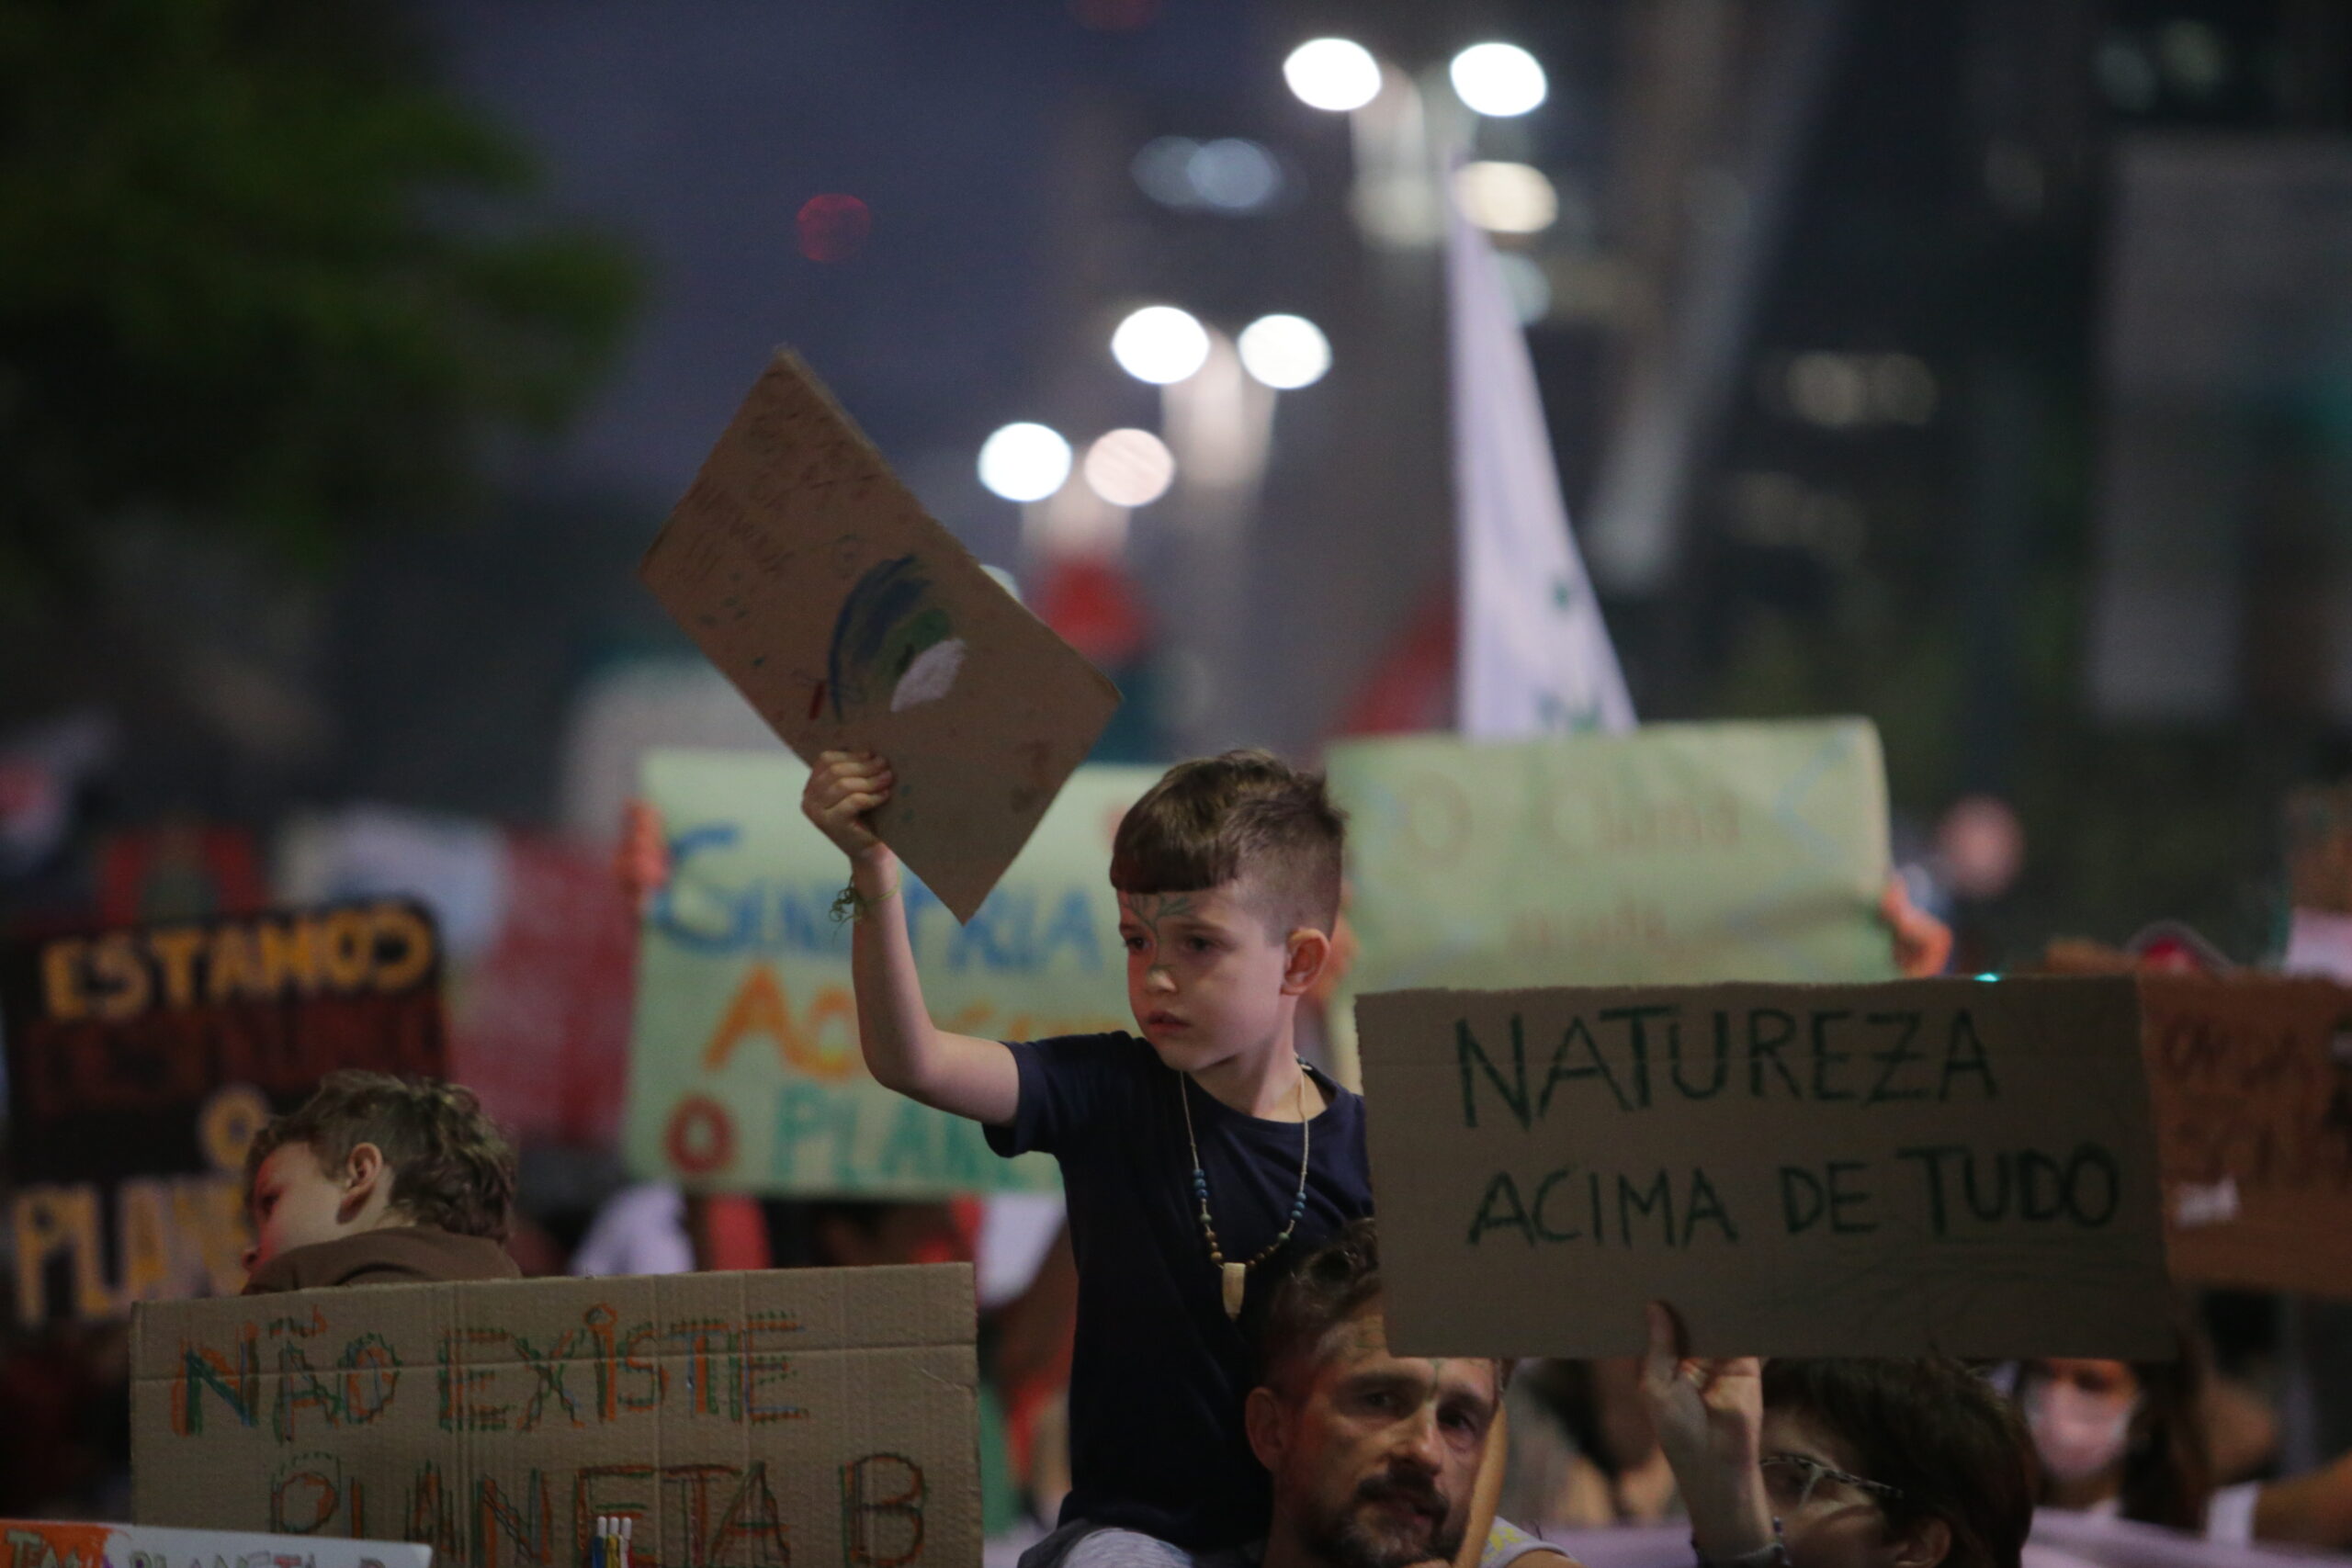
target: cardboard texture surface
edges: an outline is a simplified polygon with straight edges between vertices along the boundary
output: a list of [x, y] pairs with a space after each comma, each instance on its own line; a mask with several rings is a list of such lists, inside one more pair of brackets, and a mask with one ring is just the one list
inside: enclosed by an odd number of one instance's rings
[[2352, 1043], [2352, 990], [2325, 980], [2253, 977], [2218, 979], [2149, 975], [2140, 979], [2148, 1077], [2165, 1188], [2168, 1246], [2174, 1277], [2183, 1281], [2352, 1298], [2352, 1065], [2338, 1052]]
[[[645, 760], [642, 795], [660, 808], [672, 848], [673, 877], [645, 916], [640, 935], [627, 1151], [636, 1173], [705, 1190], [913, 1198], [1001, 1189], [1053, 1190], [1059, 1178], [1049, 1156], [1002, 1160], [987, 1148], [978, 1124], [928, 1109], [872, 1081], [859, 1048], [850, 963], [851, 928], [828, 914], [844, 875], [842, 855], [794, 807], [808, 771], [787, 757], [658, 750]], [[971, 920], [959, 928], [915, 877], [900, 893], [931, 1014], [945, 1027], [987, 1037], [1018, 1039], [1129, 1028], [1114, 896], [1106, 880], [1111, 841], [1123, 812], [1159, 775], [1152, 769], [1087, 765], [1073, 774], [1004, 878]]]
[[1746, 985], [1379, 994], [1356, 1004], [1392, 1347], [1408, 1355], [1602, 1356], [1637, 1353], [1645, 1343], [1643, 1303], [1663, 1298], [1682, 1311], [1698, 1354], [2162, 1357], [2172, 1346], [2154, 1150], [2133, 985], [2127, 979], [2030, 979], [1989, 984], [1949, 979], [1856, 986]]
[[0, 1519], [0, 1552], [11, 1568], [432, 1568], [431, 1549], [410, 1543], [378, 1540], [322, 1540], [317, 1538], [254, 1532], [160, 1529], [111, 1523]]
[[967, 551], [928, 514], [803, 363], [779, 350], [643, 558], [639, 576], [708, 657], [804, 761], [826, 749], [871, 748], [893, 763], [897, 793], [876, 818], [876, 829], [959, 919], [968, 919], [1014, 857], [1065, 779], [1085, 757], [1120, 700], [1114, 686], [988, 576]]
[[141, 1524], [416, 1540], [465, 1568], [581, 1568], [599, 1514], [633, 1517], [633, 1561], [648, 1568], [786, 1568], [786, 1563], [971, 1564], [980, 1558], [972, 1271], [966, 1264], [360, 1288], [143, 1306], [133, 1320], [133, 1511]]
[[1329, 777], [1351, 815], [1351, 919], [1363, 949], [1349, 983], [1354, 993], [1437, 986], [1470, 988], [1745, 980], [1858, 981], [1894, 978], [1888, 931], [1874, 913], [1889, 868], [1884, 774], [1876, 731], [1867, 721], [1849, 719], [1778, 724], [1655, 725], [1629, 734], [1486, 743], [1436, 736], [1342, 742], [1329, 750]]
[[243, 1283], [243, 1251], [252, 1239], [243, 1201], [242, 1164], [248, 1141], [265, 1120], [306, 1100], [325, 1073], [344, 1066], [439, 1077], [445, 1055], [440, 945], [428, 912], [409, 899], [373, 899], [220, 919], [93, 930], [0, 946], [0, 1032], [6, 1041], [15, 1309], [21, 1322], [118, 1316], [133, 1301], [236, 1291]]

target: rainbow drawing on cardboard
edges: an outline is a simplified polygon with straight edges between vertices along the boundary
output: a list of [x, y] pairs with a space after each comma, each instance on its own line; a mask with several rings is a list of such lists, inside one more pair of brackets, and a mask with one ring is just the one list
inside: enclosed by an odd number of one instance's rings
[[846, 597], [836, 619], [828, 657], [827, 689], [835, 719], [853, 719], [887, 702], [887, 711], [897, 712], [945, 696], [954, 685], [967, 649], [938, 599], [929, 574], [911, 554], [882, 561], [866, 570]]

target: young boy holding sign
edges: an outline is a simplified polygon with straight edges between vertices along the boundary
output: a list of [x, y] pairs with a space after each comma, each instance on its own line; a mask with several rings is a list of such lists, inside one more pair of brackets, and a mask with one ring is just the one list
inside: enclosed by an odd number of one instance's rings
[[1062, 1508], [1063, 1540], [1092, 1526], [1129, 1529], [1200, 1552], [1233, 1546], [1264, 1533], [1269, 1493], [1242, 1424], [1254, 1359], [1235, 1317], [1264, 1266], [1289, 1243], [1317, 1243], [1371, 1208], [1361, 1100], [1300, 1060], [1293, 1045], [1297, 1008], [1331, 960], [1345, 823], [1318, 778], [1256, 751], [1180, 763], [1126, 813], [1115, 837], [1110, 875], [1118, 897], [1130, 1003], [1139, 1032], [1011, 1043], [944, 1032], [928, 1016], [904, 911], [899, 862], [865, 823], [893, 789], [888, 764], [867, 752], [824, 752], [807, 784], [803, 810], [851, 859], [854, 978], [864, 1058], [876, 1081], [934, 1108], [980, 1122], [998, 1154], [1051, 1151], [1061, 1164], [1080, 1284], [1069, 1398], [1072, 1489]]

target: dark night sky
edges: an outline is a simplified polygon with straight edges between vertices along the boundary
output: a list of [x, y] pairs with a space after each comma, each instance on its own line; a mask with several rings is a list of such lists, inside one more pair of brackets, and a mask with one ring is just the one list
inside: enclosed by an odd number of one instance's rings
[[[969, 478], [971, 455], [987, 431], [1015, 416], [1039, 372], [1038, 347], [1061, 323], [1041, 321], [1035, 282], [1049, 247], [1069, 238], [1047, 154], [1067, 104], [1087, 89], [1154, 97], [1212, 92], [1252, 68], [1251, 8], [1240, 0], [1186, 0], [1136, 34], [1090, 33], [1057, 1], [869, 0], [825, 5], [732, 0], [650, 6], [641, 0], [504, 0], [439, 6], [456, 83], [524, 133], [541, 156], [559, 203], [615, 231], [639, 248], [652, 274], [648, 303], [618, 372], [538, 482], [554, 491], [617, 492], [661, 506], [683, 488], [773, 344], [794, 343], [874, 437], [927, 493], [942, 488], [960, 459], [962, 495], [937, 495], [942, 511], [990, 504]], [[871, 241], [847, 264], [811, 263], [797, 248], [793, 218], [808, 197], [831, 191], [859, 196], [875, 215]]]

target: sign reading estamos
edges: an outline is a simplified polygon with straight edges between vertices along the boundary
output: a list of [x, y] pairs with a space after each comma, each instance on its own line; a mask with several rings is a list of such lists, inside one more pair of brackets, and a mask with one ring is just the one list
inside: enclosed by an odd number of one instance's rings
[[1674, 1302], [1704, 1354], [2162, 1355], [2169, 1340], [2153, 1140], [2130, 981], [2042, 981], [1384, 993], [1359, 1002], [1373, 1173], [1388, 1260], [1391, 1339], [1402, 1353], [1596, 1356], [1638, 1349], [1645, 1300]]
[[131, 1301], [237, 1289], [249, 1235], [242, 1206], [241, 1168], [246, 1144], [263, 1121], [300, 1102], [325, 1074], [342, 1066], [433, 1076], [443, 1070], [443, 1027], [438, 942], [428, 915], [406, 900], [375, 900], [225, 919], [63, 934], [0, 948], [0, 1015], [5, 1021], [11, 1095], [11, 1168], [18, 1185], [10, 1201], [17, 1315], [31, 1324], [62, 1312], [87, 1318], [117, 1314]]
[[582, 1280], [537, 1280], [325, 1292], [142, 1308], [134, 1325], [133, 1460], [138, 1518], [217, 1528], [411, 1540], [470, 1568], [565, 1568], [585, 1561], [595, 1517], [634, 1518], [633, 1554], [649, 1568], [785, 1568], [795, 1560], [875, 1567], [976, 1561], [979, 1552], [972, 1285], [967, 1265]]
[[421, 908], [404, 903], [388, 902], [196, 924], [175, 924], [53, 940], [40, 946], [41, 997], [49, 1018], [122, 1022], [154, 1009], [187, 1010], [204, 1002], [266, 1001], [330, 992], [392, 992], [409, 988], [430, 973], [437, 960], [432, 928]]

